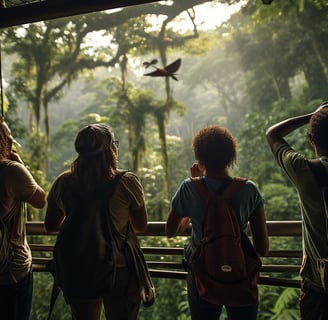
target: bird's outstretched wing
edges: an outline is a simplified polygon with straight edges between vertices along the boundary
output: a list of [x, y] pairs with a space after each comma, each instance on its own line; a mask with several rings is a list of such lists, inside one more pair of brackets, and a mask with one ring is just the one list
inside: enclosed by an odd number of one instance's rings
[[157, 77], [168, 76], [167, 72], [163, 69], [155, 69], [157, 70], [144, 74], [144, 76], [148, 76]]
[[180, 68], [181, 64], [181, 58], [180, 58], [176, 60], [164, 68], [165, 71], [166, 69], [166, 72], [170, 74], [174, 73]]
[[179, 58], [172, 63], [166, 66], [165, 68], [161, 69], [154, 66], [155, 69], [156, 67], [156, 70], [149, 73], [144, 74], [144, 76], [161, 77], [171, 77], [175, 80], [177, 81], [178, 79], [176, 78], [174, 73], [178, 70], [181, 64], [181, 58]]

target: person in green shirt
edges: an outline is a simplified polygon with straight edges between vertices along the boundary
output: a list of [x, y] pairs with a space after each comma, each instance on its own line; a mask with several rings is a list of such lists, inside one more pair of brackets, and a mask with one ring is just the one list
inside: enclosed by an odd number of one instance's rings
[[266, 133], [267, 141], [278, 164], [286, 174], [296, 189], [298, 194], [301, 211], [303, 230], [303, 260], [300, 272], [302, 279], [302, 283], [299, 301], [300, 303], [301, 320], [321, 320], [328, 319], [328, 289], [325, 290], [322, 284], [318, 264], [318, 260], [327, 256], [328, 250], [326, 223], [326, 216], [322, 192], [309, 166], [309, 162], [305, 155], [293, 149], [284, 138], [286, 136], [295, 130], [305, 125], [309, 125], [308, 138], [310, 143], [314, 149], [316, 158], [321, 160], [327, 174], [328, 172], [328, 104], [327, 102], [320, 105], [314, 112], [290, 118], [271, 126]]

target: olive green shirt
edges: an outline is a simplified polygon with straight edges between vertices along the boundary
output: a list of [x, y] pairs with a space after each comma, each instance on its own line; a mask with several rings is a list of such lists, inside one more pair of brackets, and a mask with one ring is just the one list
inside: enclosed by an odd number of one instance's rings
[[[314, 289], [321, 290], [322, 286], [318, 269], [318, 259], [326, 257], [328, 252], [328, 247], [326, 225], [326, 218], [322, 193], [309, 167], [307, 159], [303, 155], [293, 150], [287, 143], [283, 143], [275, 149], [274, 155], [279, 165], [285, 172], [296, 189], [298, 194], [302, 218], [303, 248], [303, 260], [300, 275], [304, 280], [304, 284]], [[328, 158], [324, 156], [321, 160], [328, 173]]]

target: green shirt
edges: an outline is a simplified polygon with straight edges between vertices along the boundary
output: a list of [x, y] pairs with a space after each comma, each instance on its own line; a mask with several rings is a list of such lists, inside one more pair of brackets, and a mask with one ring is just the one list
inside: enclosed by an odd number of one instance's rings
[[[307, 159], [303, 155], [293, 150], [287, 143], [283, 143], [275, 149], [274, 155], [279, 165], [285, 172], [296, 189], [298, 194], [302, 218], [303, 248], [303, 260], [300, 274], [304, 280], [304, 284], [315, 289], [322, 289], [318, 267], [318, 259], [326, 257], [328, 252], [325, 209], [324, 208], [322, 193], [308, 165]], [[321, 158], [327, 172], [328, 172], [328, 157]]]

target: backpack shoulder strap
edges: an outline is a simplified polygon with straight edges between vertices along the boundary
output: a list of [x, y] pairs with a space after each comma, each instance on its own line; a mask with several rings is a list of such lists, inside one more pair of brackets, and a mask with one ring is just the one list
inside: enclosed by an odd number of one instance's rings
[[[223, 181], [222, 185], [219, 189], [217, 193], [217, 195], [223, 194], [222, 195], [227, 199], [231, 199], [233, 195], [247, 180], [247, 178], [236, 177], [232, 178], [229, 177]], [[208, 190], [205, 185], [203, 179], [200, 177], [192, 177], [191, 179], [198, 190], [203, 196], [206, 200], [213, 196]]]
[[114, 178], [109, 184], [110, 187], [105, 191], [106, 197], [103, 198], [107, 199], [110, 198], [112, 196], [119, 181], [125, 173], [129, 171], [130, 170], [125, 170], [123, 171], [118, 171]]
[[118, 171], [113, 180], [112, 182], [111, 180], [110, 186], [104, 193], [105, 195], [102, 200], [102, 204], [100, 214], [101, 212], [102, 226], [103, 230], [102, 231], [107, 241], [111, 241], [111, 236], [109, 231], [107, 227], [105, 226], [109, 226], [113, 231], [113, 224], [109, 214], [107, 214], [108, 212], [107, 206], [108, 202], [114, 193], [116, 187], [119, 181], [122, 177], [127, 171], [127, 170], [123, 171]]
[[206, 187], [202, 178], [200, 177], [192, 177], [191, 179], [193, 183], [197, 189], [206, 201], [208, 201], [211, 196], [211, 195]]
[[247, 178], [238, 177], [234, 177], [231, 182], [226, 189], [223, 194], [225, 198], [229, 200], [232, 199], [233, 195], [240, 189], [242, 185], [244, 185], [247, 180]]
[[205, 182], [203, 178], [201, 177], [192, 177], [191, 179], [194, 184], [201, 195], [202, 195], [206, 202], [208, 202], [211, 198], [215, 198], [217, 195], [221, 195], [226, 189], [233, 179], [230, 177], [228, 177], [223, 180], [221, 185], [216, 193], [217, 194], [214, 194], [210, 193], [205, 184]]

